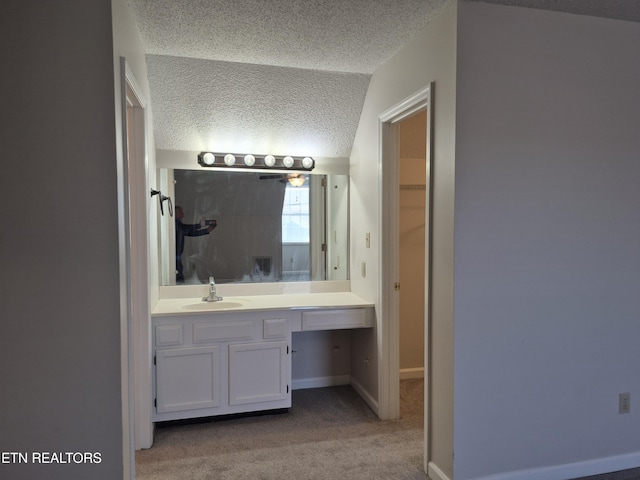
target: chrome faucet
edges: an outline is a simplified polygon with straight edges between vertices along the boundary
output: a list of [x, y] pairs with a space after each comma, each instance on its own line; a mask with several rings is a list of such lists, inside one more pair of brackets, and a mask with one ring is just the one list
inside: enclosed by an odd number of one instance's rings
[[209, 276], [209, 294], [208, 296], [203, 298], [203, 301], [210, 302], [215, 302], [223, 300], [223, 298], [219, 296], [217, 296], [216, 289], [215, 281], [213, 276]]

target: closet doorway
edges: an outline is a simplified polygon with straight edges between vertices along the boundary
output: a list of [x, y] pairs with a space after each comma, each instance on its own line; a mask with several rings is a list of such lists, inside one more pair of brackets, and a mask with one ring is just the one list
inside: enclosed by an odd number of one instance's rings
[[[432, 162], [433, 116], [433, 84], [429, 84], [379, 116], [381, 177], [380, 188], [380, 273], [379, 289], [381, 324], [380, 338], [382, 342], [381, 363], [386, 366], [379, 371], [381, 418], [398, 418], [400, 414], [400, 377], [423, 377], [424, 466], [426, 471], [430, 458], [430, 335], [431, 249], [431, 217], [433, 166]], [[402, 244], [405, 240], [410, 241], [413, 249], [421, 250], [422, 254], [406, 257]], [[418, 323], [401, 322], [401, 310], [412, 312], [408, 315]], [[402, 136], [411, 144], [422, 143], [421, 147], [404, 146], [405, 152], [417, 151], [421, 153], [403, 153]], [[409, 270], [401, 267], [401, 262], [412, 264]], [[411, 337], [410, 343], [403, 344], [403, 338]], [[401, 306], [403, 295], [407, 305]], [[401, 273], [408, 276], [401, 282]], [[401, 215], [410, 219], [399, 220]], [[412, 134], [418, 128], [420, 133]]]
[[399, 122], [399, 203], [398, 208], [399, 230], [399, 306], [400, 380], [419, 379], [424, 377], [424, 336], [425, 302], [425, 266], [426, 172], [426, 110], [422, 110], [408, 119]]

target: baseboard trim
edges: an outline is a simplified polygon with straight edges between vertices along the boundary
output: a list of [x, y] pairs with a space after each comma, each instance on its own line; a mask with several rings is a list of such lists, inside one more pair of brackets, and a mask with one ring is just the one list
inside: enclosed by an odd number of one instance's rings
[[378, 417], [380, 416], [379, 407], [377, 400], [372, 396], [354, 377], [350, 377], [350, 384], [369, 406]]
[[350, 382], [350, 375], [345, 375], [329, 376], [298, 379], [292, 379], [292, 390], [306, 389], [313, 388], [318, 388], [342, 385], [348, 385]]
[[432, 480], [450, 480], [433, 462], [429, 462], [428, 464], [427, 473], [428, 477]]
[[640, 451], [635, 453], [609, 457], [581, 462], [554, 466], [514, 471], [481, 477], [476, 480], [561, 480], [569, 478], [576, 478], [604, 474], [612, 472], [640, 467]]
[[420, 378], [424, 378], [424, 367], [420, 367], [416, 368], [410, 368], [400, 369], [399, 374], [400, 380]]

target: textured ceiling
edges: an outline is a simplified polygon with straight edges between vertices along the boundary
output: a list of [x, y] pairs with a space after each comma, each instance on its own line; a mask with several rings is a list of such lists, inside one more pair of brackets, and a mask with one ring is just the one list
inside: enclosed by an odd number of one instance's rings
[[148, 73], [151, 89], [157, 147], [165, 149], [230, 151], [236, 153], [262, 153], [340, 157], [348, 156], [356, 129], [369, 80], [369, 75], [317, 71], [249, 64], [149, 55], [147, 59]]
[[[146, 53], [154, 119], [154, 135], [157, 148], [171, 150], [203, 150], [343, 157], [349, 156], [371, 74], [453, 0], [128, 0], [140, 31]], [[481, 1], [640, 21], [640, 0], [479, 0]]]
[[371, 73], [432, 19], [449, 0], [129, 0], [145, 47], [154, 116], [154, 135], [157, 148], [171, 150], [205, 150], [323, 156], [328, 157], [349, 157]]
[[135, 13], [147, 53], [152, 54], [308, 69], [371, 74], [380, 64], [403, 46], [415, 32], [425, 25], [448, 0], [129, 0]]

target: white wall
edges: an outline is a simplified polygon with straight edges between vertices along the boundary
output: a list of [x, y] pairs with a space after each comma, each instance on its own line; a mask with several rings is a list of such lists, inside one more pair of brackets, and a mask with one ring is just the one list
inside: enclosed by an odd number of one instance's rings
[[[569, 478], [640, 465], [640, 411], [633, 402], [640, 397], [640, 323], [637, 316], [640, 309], [640, 161], [640, 94], [640, 24], [478, 3], [460, 2], [458, 9], [458, 41], [455, 228], [455, 480], [478, 478], [540, 479]], [[618, 393], [631, 392], [632, 412], [618, 415]]]
[[[123, 477], [121, 406], [118, 224], [111, 7], [109, 0], [68, 1], [38, 1], [4, 0], [0, 17], [0, 39], [3, 72], [0, 78], [0, 143], [2, 149], [0, 254], [2, 273], [0, 284], [1, 313], [0, 356], [0, 376], [2, 383], [0, 418], [0, 452], [24, 452], [30, 455], [28, 464], [0, 464], [0, 477], [15, 479], [114, 479]], [[100, 452], [100, 464], [32, 464], [31, 453], [42, 452]]]
[[[434, 172], [435, 178], [433, 213], [434, 230], [433, 235], [433, 294], [430, 356], [432, 368], [432, 381], [430, 445], [432, 462], [446, 475], [451, 477], [453, 462], [453, 390], [452, 313], [453, 223], [453, 176], [455, 113], [455, 60], [456, 4], [451, 4], [446, 10], [419, 33], [400, 51], [378, 69], [371, 79], [351, 155], [351, 256], [352, 290], [363, 297], [376, 300], [379, 276], [378, 259], [380, 254], [378, 196], [378, 116], [431, 82], [435, 82]], [[365, 248], [365, 235], [371, 232], [371, 249]], [[367, 263], [366, 279], [360, 276], [362, 261]], [[356, 355], [366, 355], [360, 345], [354, 345]], [[353, 364], [357, 374], [360, 363], [354, 360]], [[378, 325], [387, 320], [380, 317], [378, 312]], [[368, 352], [378, 347], [374, 344]]]
[[333, 384], [348, 383], [351, 370], [351, 330], [334, 330], [333, 331], [297, 332], [292, 336], [292, 389], [322, 386]]

